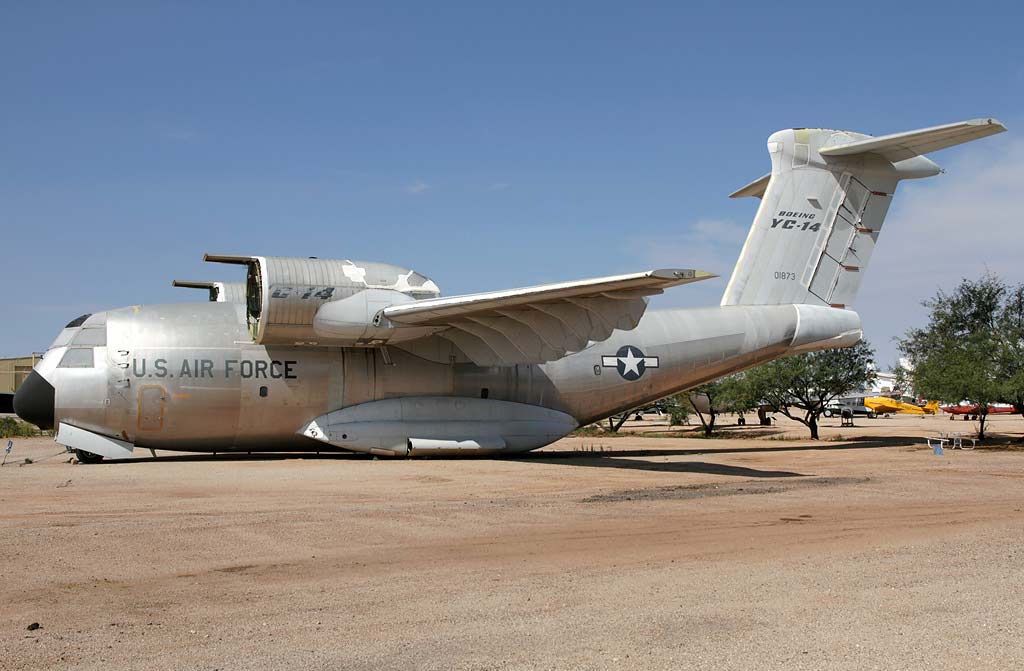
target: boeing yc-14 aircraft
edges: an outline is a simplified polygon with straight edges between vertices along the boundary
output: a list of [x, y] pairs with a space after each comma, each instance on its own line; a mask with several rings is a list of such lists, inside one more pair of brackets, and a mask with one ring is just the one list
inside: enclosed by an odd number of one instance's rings
[[435, 282], [412, 270], [384, 263], [311, 258], [207, 254], [205, 260], [246, 266], [244, 293], [220, 282], [187, 282], [182, 284], [210, 290], [211, 302], [132, 306], [79, 317], [66, 325], [14, 397], [15, 410], [25, 420], [56, 431], [56, 441], [76, 451], [81, 461], [129, 457], [136, 448], [193, 451], [350, 451], [390, 456], [507, 454], [533, 450], [565, 436], [578, 427], [783, 355], [853, 345], [862, 337], [860, 317], [851, 309], [899, 181], [938, 175], [941, 169], [924, 154], [1005, 131], [995, 119], [974, 120], [879, 137], [848, 131], [801, 128], [778, 131], [767, 139], [772, 171], [731, 194], [761, 199], [751, 228], [719, 307], [647, 311], [648, 296], [715, 276], [696, 269], [667, 269], [443, 298]]

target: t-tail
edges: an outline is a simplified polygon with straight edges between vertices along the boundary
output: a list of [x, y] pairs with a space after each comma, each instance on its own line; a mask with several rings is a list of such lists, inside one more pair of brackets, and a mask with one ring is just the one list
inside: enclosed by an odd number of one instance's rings
[[773, 133], [767, 143], [772, 163], [772, 172], [734, 192], [731, 197], [755, 196], [762, 200], [721, 303], [727, 305], [810, 304], [843, 308], [852, 307], [899, 180], [934, 176], [942, 170], [923, 154], [995, 134], [1007, 130], [997, 119], [984, 118], [879, 137], [852, 132], [821, 129], [790, 129]]

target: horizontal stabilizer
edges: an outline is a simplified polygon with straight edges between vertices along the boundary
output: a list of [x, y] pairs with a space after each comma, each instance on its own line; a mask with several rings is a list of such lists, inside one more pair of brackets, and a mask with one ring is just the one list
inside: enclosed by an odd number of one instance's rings
[[472, 360], [480, 366], [501, 366], [552, 361], [584, 348], [588, 342], [604, 341], [616, 330], [634, 329], [647, 307], [646, 296], [660, 294], [665, 288], [717, 277], [700, 270], [663, 269], [638, 273], [459, 296], [418, 300], [386, 307], [382, 312], [382, 317], [396, 326], [424, 326], [445, 327], [437, 334], [458, 346]]
[[767, 189], [769, 181], [771, 177], [771, 173], [769, 173], [744, 186], [732, 193], [729, 197], [731, 198], [754, 197], [761, 198]]
[[1000, 121], [990, 118], [980, 118], [966, 121], [860, 140], [842, 145], [821, 148], [817, 152], [824, 157], [851, 156], [861, 154], [872, 153], [880, 155], [894, 163], [1005, 131], [1006, 127]]

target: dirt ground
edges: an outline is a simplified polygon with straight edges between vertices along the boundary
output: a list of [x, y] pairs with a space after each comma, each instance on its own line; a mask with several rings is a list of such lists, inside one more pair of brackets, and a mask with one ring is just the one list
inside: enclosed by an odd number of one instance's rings
[[0, 479], [0, 669], [296, 669], [1003, 669], [1024, 667], [1024, 454], [1004, 444], [1024, 434], [1024, 420], [1002, 416], [991, 421], [998, 447], [933, 455], [921, 437], [972, 426], [946, 417], [858, 419], [853, 429], [826, 419], [823, 442], [808, 441], [801, 427], [785, 423], [771, 429], [726, 427], [721, 439], [659, 437], [667, 429], [644, 421], [647, 436], [573, 437], [526, 458], [497, 460], [374, 460], [356, 456], [220, 457], [166, 453], [99, 465], [75, 465], [48, 439], [17, 439]]

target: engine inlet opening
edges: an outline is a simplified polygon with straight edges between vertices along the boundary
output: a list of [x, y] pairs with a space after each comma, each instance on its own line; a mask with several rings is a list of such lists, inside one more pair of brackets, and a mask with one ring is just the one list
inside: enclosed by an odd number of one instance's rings
[[261, 315], [262, 305], [262, 285], [259, 266], [259, 262], [253, 261], [248, 264], [247, 283], [247, 310], [250, 317], [254, 320], [258, 320]]

